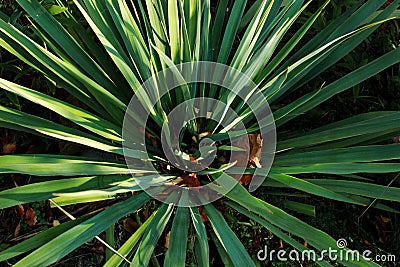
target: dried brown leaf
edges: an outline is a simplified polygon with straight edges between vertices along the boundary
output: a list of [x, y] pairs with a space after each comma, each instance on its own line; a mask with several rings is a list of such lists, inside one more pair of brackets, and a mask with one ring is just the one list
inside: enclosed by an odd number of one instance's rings
[[245, 174], [243, 175], [242, 175], [239, 181], [239, 184], [243, 185], [247, 185], [250, 184], [251, 180], [252, 182], [253, 175], [251, 174]]
[[180, 185], [190, 187], [198, 187], [200, 186], [200, 182], [195, 173], [192, 173], [188, 174], [184, 174], [179, 177], [183, 180], [178, 184]]
[[11, 154], [16, 151], [17, 148], [15, 143], [8, 143], [10, 144], [3, 145], [2, 154], [6, 155], [7, 154]]
[[21, 226], [21, 222], [19, 222], [14, 231], [13, 235], [14, 237], [18, 237], [19, 235], [20, 230]]
[[2, 148], [1, 153], [2, 155], [11, 154], [16, 151], [17, 147], [15, 142], [13, 141], [13, 137], [11, 136], [6, 136], [8, 137], [4, 137], [0, 138], [1, 140]]
[[283, 242], [281, 239], [279, 243], [280, 243], [279, 249], [283, 249], [284, 247]]
[[199, 136], [201, 138], [205, 137], [211, 134], [211, 132], [202, 132], [204, 133], [200, 133]]
[[249, 134], [248, 137], [249, 137], [250, 149], [249, 159], [249, 163], [253, 164], [256, 168], [261, 168], [262, 166], [260, 163], [261, 154], [263, 142], [262, 138], [260, 134]]
[[207, 216], [203, 208], [201, 207], [197, 208], [199, 209], [201, 217], [203, 222], [207, 222], [209, 221]]
[[368, 246], [372, 246], [372, 244], [367, 240], [363, 240], [363, 243]]
[[[260, 162], [263, 141], [261, 135], [256, 133], [253, 133], [241, 138], [234, 142], [233, 146], [240, 148], [244, 150], [243, 152], [235, 152], [232, 156], [232, 161], [236, 161], [236, 166], [238, 167], [261, 168], [262, 166]], [[238, 175], [232, 176], [236, 179], [240, 178], [239, 183], [243, 185], [249, 185], [254, 175], [246, 174], [242, 176]]]
[[164, 247], [167, 248], [169, 248], [170, 242], [170, 233], [172, 232], [169, 231], [166, 236], [165, 239], [165, 243]]
[[18, 216], [19, 214], [20, 219], [23, 219], [24, 218], [25, 210], [24, 212], [24, 207], [20, 204], [15, 207], [15, 211], [17, 214]]
[[34, 210], [32, 208], [28, 208], [26, 211], [25, 218], [26, 223], [30, 226], [33, 226], [37, 224], [37, 217]]
[[390, 222], [390, 218], [385, 217], [381, 215], [380, 216], [380, 217], [383, 223], [387, 223]]
[[135, 231], [138, 227], [138, 226], [137, 222], [132, 219], [132, 218], [129, 217], [125, 219], [122, 222], [123, 228], [127, 231], [131, 233], [135, 232]]
[[249, 138], [245, 136], [241, 138], [232, 143], [232, 146], [243, 149], [243, 151], [237, 151], [234, 153], [233, 153], [231, 158], [232, 162], [235, 162], [236, 160], [236, 165], [234, 166], [241, 167], [246, 167], [248, 163], [249, 159], [250, 144], [249, 139]]

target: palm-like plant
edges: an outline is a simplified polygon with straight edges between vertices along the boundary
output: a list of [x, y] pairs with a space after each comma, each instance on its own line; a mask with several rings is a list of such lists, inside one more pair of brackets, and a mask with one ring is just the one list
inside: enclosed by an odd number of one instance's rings
[[[19, 173], [32, 175], [32, 183], [0, 192], [0, 208], [49, 199], [58, 205], [63, 205], [111, 199], [120, 193], [139, 191], [128, 198], [95, 215], [67, 222], [43, 232], [0, 253], [0, 262], [30, 251], [16, 266], [50, 265], [112, 226], [120, 219], [137, 211], [152, 198], [138, 186], [136, 179], [145, 175], [140, 168], [131, 171], [123, 161], [122, 134], [123, 119], [130, 100], [144, 82], [154, 74], [174, 65], [187, 62], [210, 61], [228, 65], [245, 74], [258, 86], [268, 102], [281, 107], [273, 111], [278, 133], [277, 151], [274, 162], [263, 185], [270, 190], [275, 187], [293, 188], [314, 195], [358, 205], [368, 205], [375, 199], [400, 201], [400, 188], [379, 185], [378, 181], [362, 179], [357, 173], [390, 173], [400, 171], [400, 164], [390, 160], [400, 158], [399, 145], [379, 145], [381, 141], [399, 133], [400, 112], [377, 112], [362, 114], [318, 128], [296, 137], [279, 138], [280, 127], [335, 95], [361, 82], [400, 61], [400, 50], [396, 49], [337, 80], [284, 105], [282, 101], [287, 95], [295, 92], [350, 52], [396, 11], [400, 0], [380, 10], [386, 0], [360, 1], [300, 48], [296, 47], [329, 2], [320, 7], [284, 45], [280, 45], [285, 35], [310, 2], [258, 0], [250, 4], [245, 0], [235, 1], [221, 0], [215, 5], [209, 0], [152, 0], [136, 1], [114, 0], [74, 0], [73, 12], [66, 8], [57, 19], [36, 0], [17, 0], [32, 22], [35, 39], [23, 33], [19, 25], [9, 23], [9, 18], [1, 13], [0, 28], [0, 45], [40, 72], [89, 108], [85, 109], [0, 78], [0, 87], [45, 107], [78, 125], [72, 128], [7, 107], [0, 107], [0, 126], [72, 142], [115, 155], [114, 160], [107, 160], [59, 155], [10, 155], [0, 157], [0, 173]], [[209, 266], [209, 242], [214, 242], [225, 264], [235, 266], [255, 266], [254, 262], [215, 206], [226, 205], [256, 221], [299, 251], [308, 249], [294, 237], [300, 237], [317, 250], [336, 248], [336, 241], [327, 234], [305, 223], [281, 209], [251, 195], [243, 185], [236, 184], [223, 200], [202, 207], [210, 222], [203, 223], [198, 207], [178, 207], [164, 202], [158, 208], [114, 255], [108, 259], [106, 266], [116, 266], [127, 262], [119, 255], [125, 255], [132, 266], [147, 266], [160, 237], [172, 221], [169, 247], [164, 260], [165, 266], [185, 266], [188, 240], [193, 240], [197, 266]], [[156, 144], [160, 143], [158, 118], [182, 102], [181, 92], [178, 88], [162, 100], [150, 122], [142, 132], [146, 135], [152, 164], [160, 166], [169, 162]], [[191, 97], [205, 96], [220, 100], [242, 115], [248, 132], [258, 132], [264, 125], [255, 122], [238, 101], [229, 101], [219, 89], [192, 85]], [[204, 131], [213, 132], [207, 137], [219, 139], [217, 123], [210, 130], [199, 120], [198, 127], [188, 124], [187, 128], [197, 137]], [[224, 171], [232, 166], [223, 164], [202, 173], [211, 177], [230, 176]], [[183, 171], [173, 170], [152, 177], [169, 182], [183, 176]], [[296, 174], [323, 173], [325, 178], [299, 179]], [[348, 266], [376, 265], [371, 262], [342, 261]], [[82, 16], [97, 38], [93, 39], [81, 21]], [[377, 204], [374, 208], [392, 210], [388, 206]], [[329, 261], [318, 261], [321, 266], [329, 266]], [[36, 176], [44, 176], [36, 183]]]

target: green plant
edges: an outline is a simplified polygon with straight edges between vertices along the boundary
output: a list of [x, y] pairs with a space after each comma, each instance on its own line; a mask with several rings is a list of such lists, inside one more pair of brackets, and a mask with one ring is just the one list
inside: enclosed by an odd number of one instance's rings
[[[0, 126], [80, 144], [113, 155], [109, 160], [59, 155], [9, 155], [0, 157], [0, 173], [19, 173], [32, 175], [32, 183], [0, 192], [0, 209], [24, 203], [49, 199], [58, 205], [63, 205], [111, 199], [122, 193], [124, 200], [97, 214], [62, 223], [0, 253], [0, 262], [28, 252], [15, 266], [52, 264], [83, 244], [113, 226], [116, 221], [140, 209], [152, 198], [137, 185], [137, 180], [147, 176], [140, 169], [130, 170], [122, 159], [124, 155], [122, 129], [124, 114], [133, 95], [138, 94], [140, 85], [154, 74], [174, 65], [187, 62], [210, 61], [226, 64], [245, 74], [258, 85], [265, 98], [275, 107], [273, 112], [278, 132], [277, 152], [271, 170], [256, 169], [267, 175], [262, 190], [290, 188], [326, 198], [358, 205], [372, 205], [378, 209], [395, 211], [380, 200], [400, 201], [400, 191], [393, 177], [386, 184], [363, 175], [367, 173], [392, 173], [400, 171], [400, 164], [393, 160], [400, 158], [398, 144], [386, 145], [381, 143], [400, 132], [400, 111], [366, 113], [320, 127], [305, 133], [280, 136], [280, 128], [337, 94], [354, 86], [400, 61], [400, 49], [396, 49], [331, 83], [287, 103], [286, 99], [349, 53], [380, 25], [396, 13], [400, 1], [395, 1], [387, 7], [380, 9], [386, 1], [359, 1], [300, 48], [296, 46], [330, 1], [327, 1], [308, 19], [284, 45], [280, 43], [293, 24], [310, 2], [257, 0], [252, 2], [220, 0], [216, 5], [209, 0], [166, 1], [74, 0], [67, 10], [59, 0], [58, 8], [52, 5], [53, 15], [36, 0], [19, 0], [19, 4], [28, 14], [34, 34], [32, 38], [20, 31], [21, 27], [5, 15], [0, 13], [0, 45], [34, 68], [82, 103], [83, 108], [0, 78], [0, 87], [45, 107], [79, 126], [69, 127], [18, 110], [0, 106]], [[303, 240], [318, 251], [336, 247], [336, 241], [327, 234], [312, 227], [281, 209], [253, 196], [244, 186], [237, 183], [224, 199], [203, 206], [201, 211], [196, 207], [178, 207], [164, 202], [117, 251], [128, 258], [132, 266], [147, 266], [151, 260], [157, 265], [152, 253], [162, 234], [170, 229], [170, 244], [164, 259], [164, 266], [185, 266], [186, 262], [208, 267], [211, 258], [209, 246], [212, 242], [227, 266], [254, 266], [255, 262], [229, 227], [219, 210], [227, 206], [250, 218], [299, 251], [307, 250]], [[187, 89], [179, 87], [158, 101], [144, 130], [152, 164], [162, 173], [146, 177], [170, 182], [188, 174], [177, 169], [167, 170], [162, 167], [169, 164], [160, 148], [160, 129], [167, 113], [185, 100]], [[240, 99], [233, 98], [226, 89], [194, 83], [189, 92], [191, 97], [205, 96], [223, 101], [241, 116], [249, 133], [258, 133], [269, 121], [254, 121], [254, 115]], [[199, 142], [204, 132], [217, 130], [206, 137], [223, 142], [225, 128], [204, 119], [188, 124], [181, 138], [182, 143]], [[235, 168], [222, 160], [221, 164], [202, 172], [203, 176], [233, 180], [224, 170]], [[291, 201], [284, 204], [289, 208], [312, 214], [312, 206]], [[123, 258], [115, 254], [107, 259], [106, 266], [115, 266], [126, 263]], [[377, 264], [364, 261], [340, 261], [349, 266]], [[225, 155], [223, 150], [235, 145], [226, 143], [217, 155]], [[187, 246], [193, 251], [194, 257], [186, 257]], [[201, 217], [203, 211], [210, 222], [204, 223]], [[317, 262], [323, 266], [331, 265], [327, 260]], [[323, 179], [307, 174], [325, 174]], [[255, 169], [247, 168], [245, 174], [252, 174]], [[145, 106], [147, 97], [138, 96]], [[141, 160], [139, 152], [130, 156]], [[137, 191], [127, 198], [126, 193]]]

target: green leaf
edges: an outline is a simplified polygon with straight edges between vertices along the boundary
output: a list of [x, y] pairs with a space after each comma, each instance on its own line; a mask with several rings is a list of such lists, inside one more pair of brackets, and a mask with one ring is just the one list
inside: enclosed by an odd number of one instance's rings
[[[400, 47], [392, 51], [352, 72], [324, 87], [322, 89], [317, 95], [310, 100], [310, 96], [315, 93], [310, 93], [294, 101], [285, 107], [273, 113], [275, 117], [280, 119], [276, 121], [276, 125], [279, 126], [300, 115], [311, 109], [335, 95], [358, 84], [367, 79], [375, 75], [385, 69], [399, 62], [400, 62]], [[283, 118], [282, 114], [286, 114]], [[293, 107], [297, 107], [294, 110]]]
[[[7, 155], [1, 157], [0, 166], [0, 173], [16, 173], [14, 172], [40, 176], [54, 176], [95, 175], [124, 174], [130, 174], [131, 172], [125, 164], [108, 162], [104, 162], [82, 158], [83, 157], [76, 157], [57, 155]], [[148, 171], [142, 170], [137, 173], [146, 172]], [[63, 169], [59, 167], [63, 165]]]
[[[112, 152], [123, 155], [123, 149], [120, 147], [112, 145], [111, 142], [102, 139], [75, 129], [43, 119], [37, 116], [30, 115], [20, 111], [0, 106], [0, 121], [11, 123], [36, 131], [37, 133], [46, 135], [50, 137], [72, 142], [94, 148], [108, 152]], [[133, 156], [142, 158], [144, 154], [137, 151], [131, 151]]]
[[180, 26], [178, 12], [178, 5], [177, 7], [178, 2], [175, 0], [168, 0], [168, 19], [169, 25], [168, 29], [169, 31], [169, 38], [171, 53], [171, 60], [176, 64], [180, 63], [181, 59], [180, 50], [181, 46], [180, 41]]
[[178, 207], [176, 211], [175, 217], [173, 222], [171, 231], [170, 236], [169, 247], [165, 256], [164, 266], [173, 266], [180, 267], [178, 266], [186, 267], [186, 257], [188, 238], [188, 231], [190, 219], [189, 214], [189, 209], [185, 207]]
[[87, 220], [87, 217], [83, 217], [75, 220], [66, 222], [39, 233], [32, 237], [5, 250], [0, 252], [0, 262], [7, 260], [22, 254], [30, 251], [43, 245], [57, 237], [63, 233], [74, 227], [79, 224]]
[[234, 264], [230, 258], [227, 252], [224, 248], [223, 246], [217, 237], [215, 233], [211, 233], [211, 237], [214, 242], [215, 246], [216, 247], [222, 261], [225, 266], [234, 266]]
[[284, 174], [280, 174], [270, 173], [268, 177], [274, 180], [305, 192], [331, 199], [341, 201], [357, 204], [361, 205], [362, 204], [348, 197], [325, 188], [325, 187], [315, 185], [302, 179], [297, 178], [289, 175]]
[[341, 180], [319, 179], [306, 179], [308, 182], [327, 188], [332, 191], [363, 196], [372, 198], [381, 199], [400, 202], [400, 188], [380, 185], [369, 183], [355, 181]]
[[241, 70], [247, 62], [259, 37], [262, 32], [259, 29], [263, 28], [264, 24], [265, 23], [271, 9], [274, 1], [263, 0], [258, 7], [257, 12], [254, 17], [251, 21], [244, 35], [240, 44], [235, 53], [234, 57], [232, 61], [231, 66], [236, 69]]
[[[102, 86], [89, 77], [81, 70], [77, 66], [83, 66], [86, 64], [76, 65], [64, 61], [59, 58], [40, 46], [17, 29], [1, 20], [0, 21], [0, 31], [9, 39], [19, 44], [23, 48], [24, 53], [28, 52], [36, 60], [48, 68], [58, 76], [64, 78], [64, 81], [75, 87], [81, 83], [85, 85], [88, 90], [116, 120], [120, 120], [124, 117], [122, 111], [126, 108], [125, 104]], [[51, 15], [40, 6], [39, 10], [34, 7], [35, 12], [34, 17], [42, 18], [46, 17], [46, 14], [51, 17]], [[58, 25], [58, 21], [54, 24], [50, 24], [51, 26], [46, 29], [52, 28], [56, 25]], [[65, 40], [64, 46], [67, 47], [70, 42]], [[115, 106], [119, 107], [119, 109], [111, 108]], [[71, 44], [71, 48], [76, 45]], [[111, 87], [116, 85], [107, 85]], [[77, 88], [78, 91], [82, 89]], [[101, 79], [99, 75], [98, 79]], [[24, 3], [29, 3], [25, 1]], [[44, 16], [39, 16], [40, 14]]]
[[[121, 218], [129, 214], [134, 212], [150, 200], [150, 196], [145, 193], [142, 193], [120, 203], [113, 205], [104, 211], [63, 233], [30, 254], [14, 265], [17, 266], [40, 266], [49, 265], [55, 262], [74, 250], [76, 248], [98, 235]], [[103, 219], [107, 217], [107, 221]]]
[[85, 66], [84, 68], [85, 72], [89, 73], [93, 79], [99, 82], [104, 88], [108, 88], [114, 95], [121, 96], [121, 92], [117, 88], [117, 86], [112, 82], [108, 76], [100, 67], [77, 42], [62, 26], [37, 0], [27, 1], [23, 1], [19, 0], [18, 2], [27, 12], [41, 27], [65, 52], [70, 57], [74, 60], [76, 66]]
[[[126, 257], [131, 253], [140, 240], [140, 239], [144, 234], [149, 225], [153, 220], [156, 213], [155, 211], [134, 233], [120, 248], [118, 252]], [[124, 261], [119, 255], [115, 254], [105, 263], [104, 267], [109, 267], [120, 266], [123, 262]]]
[[121, 142], [121, 132], [120, 128], [107, 121], [84, 110], [76, 107], [63, 101], [35, 91], [0, 78], [0, 87], [10, 92], [15, 93], [24, 98], [33, 102], [41, 105], [61, 115], [62, 116], [91, 131], [98, 134], [103, 137], [112, 139], [112, 140]]
[[[143, 82], [151, 76], [150, 66], [151, 67], [148, 48], [144, 39], [144, 35], [141, 33], [140, 28], [132, 14], [129, 10], [131, 9], [125, 1], [121, 0], [105, 3], [112, 18], [113, 18], [115, 26], [118, 30], [119, 35], [115, 37], [113, 44], [116, 49], [118, 48], [117, 42], [119, 42], [121, 47], [123, 47], [118, 38], [120, 36], [126, 49], [126, 53], [120, 49], [118, 50], [122, 57], [124, 57], [124, 61], [128, 64], [132, 63], [132, 68], [139, 80]], [[103, 33], [106, 34], [103, 27], [99, 27], [99, 30], [103, 30]], [[116, 32], [111, 32], [116, 35]], [[129, 77], [126, 78], [129, 82]]]
[[[241, 213], [260, 224], [266, 228], [267, 229], [268, 229], [285, 242], [286, 242], [294, 248], [301, 252], [304, 251], [309, 250], [309, 248], [304, 246], [304, 245], [299, 243], [299, 242], [288, 235], [270, 223], [268, 221], [253, 213], [249, 210], [235, 203], [230, 202], [226, 202], [226, 204]], [[322, 266], [329, 267], [332, 265], [325, 261], [318, 261], [317, 263]], [[259, 256], [262, 260], [265, 255], [262, 255], [262, 253], [259, 253], [261, 254], [256, 256]]]
[[47, 7], [46, 8], [46, 9], [50, 14], [54, 16], [55, 15], [57, 15], [64, 12], [68, 10], [67, 8], [56, 5], [51, 5]]
[[211, 44], [212, 46], [211, 52], [212, 54], [212, 58], [216, 61], [218, 57], [219, 53], [221, 37], [223, 36], [223, 29], [225, 28], [220, 25], [223, 24], [224, 26], [225, 17], [227, 14], [226, 10], [228, 5], [228, 0], [221, 0], [218, 2], [218, 6], [213, 25], [212, 32]]
[[317, 19], [325, 8], [330, 2], [330, 0], [328, 0], [322, 5], [321, 5], [317, 11], [313, 13], [313, 15], [309, 18], [307, 22], [302, 25], [302, 26], [285, 45], [279, 52], [276, 56], [273, 57], [273, 58], [266, 68], [265, 68], [263, 76], [266, 77], [284, 60], [299, 42], [305, 34], [306, 34], [313, 24]]
[[145, 232], [141, 241], [134, 257], [132, 261], [131, 266], [147, 266], [150, 260], [152, 253], [168, 222], [172, 214], [174, 208], [173, 204], [162, 204], [156, 214], [154, 218], [148, 226]]
[[208, 267], [209, 265], [209, 248], [206, 229], [201, 216], [198, 208], [196, 207], [190, 207], [191, 220], [196, 234], [195, 235], [195, 253], [198, 266], [204, 267]]
[[236, 36], [240, 23], [242, 17], [246, 6], [247, 0], [242, 0], [240, 1], [235, 1], [233, 5], [225, 31], [220, 48], [217, 61], [219, 63], [226, 63], [232, 48], [234, 40]]
[[[108, 7], [103, 7], [100, 1], [94, 1], [97, 3], [86, 2], [86, 5], [79, 0], [74, 0], [74, 2], [92, 29], [94, 31], [106, 50], [108, 54], [112, 59], [130, 86], [133, 91], [140, 87], [141, 83], [135, 75], [132, 75], [132, 70], [135, 69], [133, 65], [123, 48], [123, 42], [120, 37], [116, 35], [118, 28], [116, 28], [115, 24], [111, 23], [112, 18], [109, 13], [103, 11]], [[120, 106], [125, 111], [127, 106]], [[106, 15], [110, 16], [109, 18], [102, 17]], [[122, 122], [123, 117], [119, 119]], [[109, 108], [114, 109], [111, 105]]]
[[[223, 183], [223, 187], [233, 185], [230, 183], [234, 183], [234, 188], [225, 196], [230, 199], [263, 218], [272, 224], [279, 228], [303, 239], [307, 241], [307, 243], [319, 250], [329, 249], [329, 247], [333, 248], [337, 248], [336, 241], [331, 237], [325, 233], [313, 227], [293, 216], [288, 214], [282, 210], [251, 195], [244, 187], [240, 185], [231, 177], [223, 173], [219, 176], [219, 180]], [[350, 261], [346, 262], [346, 266], [362, 266], [369, 262], [361, 260], [361, 262]], [[211, 186], [217, 191], [221, 192], [221, 187], [215, 186]], [[338, 248], [339, 254], [342, 249]], [[214, 179], [218, 178], [215, 174]]]
[[235, 266], [256, 266], [245, 249], [243, 245], [230, 228], [223, 217], [218, 211], [212, 204], [204, 205], [204, 209], [210, 222], [215, 234], [234, 265]]
[[279, 43], [283, 37], [297, 18], [307, 6], [310, 2], [294, 12], [293, 16], [292, 16], [282, 21], [282, 23], [277, 25], [276, 28], [264, 45], [254, 52], [252, 59], [251, 59], [243, 70], [248, 76], [253, 78], [257, 83], [261, 82], [266, 76], [259, 76], [262, 74], [262, 70], [266, 67], [268, 63]]
[[388, 160], [400, 158], [400, 151], [398, 145], [394, 144], [390, 145], [361, 146], [346, 148], [332, 149], [320, 151], [304, 152], [298, 153], [294, 152], [287, 155], [279, 153], [276, 156], [274, 162], [274, 166], [286, 166], [305, 165], [312, 164], [335, 163], [345, 163], [368, 162]]
[[[369, 198], [359, 196], [349, 193], [342, 192], [342, 194], [362, 204], [362, 206], [369, 206], [371, 203], [371, 199]], [[277, 188], [292, 188], [289, 186], [271, 179], [266, 179], [263, 184], [263, 186], [265, 186]], [[390, 212], [396, 213], [400, 213], [399, 211], [381, 203], [375, 203], [373, 207], [379, 209]], [[271, 194], [276, 194], [284, 196], [292, 196], [301, 197], [302, 195], [297, 193], [293, 194], [289, 194], [286, 192], [278, 193], [271, 192]], [[331, 187], [330, 190], [334, 191], [337, 190], [333, 187]], [[313, 179], [303, 179], [309, 182]]]
[[[115, 226], [114, 224], [107, 228], [105, 233], [106, 237], [106, 243], [112, 247], [113, 248], [114, 248], [116, 243], [115, 242], [115, 238], [114, 233], [115, 235]], [[112, 257], [114, 252], [108, 248], [106, 248], [106, 260], [108, 260]]]
[[6, 190], [0, 192], [0, 209], [1, 209], [21, 204], [54, 198], [57, 194], [71, 192], [82, 191], [97, 188], [104, 188], [128, 179], [130, 178], [126, 176], [92, 176], [94, 177], [73, 178], [63, 179], [43, 182], [30, 184]]
[[[348, 54], [352, 51], [359, 45], [375, 30], [379, 27], [379, 22], [391, 17], [394, 10], [398, 8], [400, 0], [394, 1], [379, 14], [371, 23], [373, 24], [377, 22], [374, 26], [369, 28], [346, 41], [338, 47], [334, 49], [330, 55], [325, 59], [317, 65], [301, 80], [296, 87], [300, 87], [327, 69], [334, 64], [341, 58], [342, 58]], [[356, 20], [360, 19], [356, 16]]]
[[296, 212], [301, 213], [306, 215], [315, 217], [316, 216], [315, 211], [315, 206], [302, 203], [294, 201], [286, 200], [284, 200], [283, 205], [284, 208], [295, 211]]
[[[390, 130], [394, 132], [400, 130], [400, 124], [398, 123], [400, 119], [400, 112], [390, 114], [386, 115], [359, 122], [351, 123], [347, 124], [346, 126], [329, 129], [315, 133], [310, 134], [295, 138], [278, 142], [277, 147], [278, 150], [286, 149], [296, 147], [305, 147], [325, 143], [332, 141], [353, 137], [361, 136], [366, 134], [379, 133], [385, 131]], [[312, 100], [308, 101], [311, 102]]]
[[319, 164], [307, 165], [292, 167], [275, 167], [271, 168], [271, 171], [276, 172], [293, 174], [308, 173], [316, 173], [341, 174], [370, 173], [383, 173], [400, 172], [400, 163], [327, 163], [325, 164]]

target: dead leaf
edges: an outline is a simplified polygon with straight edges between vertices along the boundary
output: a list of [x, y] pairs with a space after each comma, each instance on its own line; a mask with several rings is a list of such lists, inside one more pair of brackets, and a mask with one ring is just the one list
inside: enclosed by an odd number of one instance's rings
[[123, 228], [127, 231], [131, 233], [135, 232], [135, 231], [138, 227], [138, 226], [137, 222], [132, 219], [132, 218], [129, 217], [125, 219], [122, 222]]
[[263, 142], [262, 137], [260, 134], [256, 134], [254, 133], [248, 135], [250, 144], [250, 148], [249, 163], [253, 165], [257, 168], [261, 168], [262, 166], [260, 163], [261, 154]]
[[165, 248], [169, 248], [170, 242], [170, 233], [172, 232], [169, 231], [166, 236], [165, 239], [166, 241], [164, 246]]
[[11, 154], [16, 151], [16, 145], [15, 143], [11, 143], [9, 144], [3, 145], [2, 154]]
[[16, 237], [20, 236], [19, 235], [20, 230], [21, 226], [21, 222], [19, 222], [14, 231], [14, 232], [13, 236]]
[[[256, 133], [253, 133], [241, 138], [234, 142], [233, 146], [240, 148], [244, 150], [243, 152], [235, 152], [232, 156], [232, 161], [237, 161], [236, 166], [238, 167], [261, 168], [262, 166], [260, 163], [261, 156], [262, 146], [263, 141], [261, 135]], [[250, 174], [246, 174], [241, 176], [239, 175], [232, 176], [236, 179], [240, 178], [239, 183], [243, 185], [249, 185], [254, 175]]]
[[390, 218], [385, 217], [381, 215], [380, 215], [382, 222], [386, 223], [390, 222]]
[[59, 225], [60, 225], [60, 224], [59, 220], [54, 220], [53, 223], [53, 227], [55, 227]]
[[178, 184], [182, 186], [193, 187], [198, 187], [200, 186], [200, 182], [198, 178], [196, 173], [192, 173], [188, 174], [184, 174], [179, 177], [183, 180]]
[[25, 210], [24, 212], [24, 207], [20, 204], [15, 207], [15, 211], [19, 216], [21, 220], [24, 218]]
[[15, 142], [13, 142], [13, 137], [11, 136], [7, 136], [9, 137], [5, 137], [1, 138], [2, 148], [2, 152], [0, 153], [4, 155], [11, 154], [16, 151], [17, 147]]
[[203, 222], [205, 222], [209, 221], [207, 216], [203, 208], [201, 207], [197, 208], [199, 209], [201, 217]]
[[28, 208], [26, 211], [25, 218], [26, 222], [29, 226], [33, 226], [37, 224], [37, 217], [34, 210], [32, 208]]
[[252, 182], [253, 175], [251, 174], [245, 174], [243, 175], [242, 175], [239, 181], [240, 184], [242, 185], [246, 185], [250, 184], [251, 180]]
[[371, 243], [367, 240], [363, 240], [363, 243], [368, 246], [372, 246]]
[[98, 246], [91, 247], [90, 250], [95, 253], [99, 254], [103, 254], [105, 253], [105, 249], [102, 245], [98, 245]]
[[144, 220], [147, 220], [149, 218], [150, 214], [150, 209], [148, 205], [145, 210], [143, 212]]
[[243, 151], [235, 151], [235, 153], [233, 153], [231, 158], [232, 162], [235, 162], [236, 160], [236, 167], [246, 167], [248, 163], [249, 159], [248, 155], [249, 155], [250, 148], [250, 144], [249, 140], [247, 136], [242, 136], [244, 137], [240, 138], [234, 142], [233, 141], [232, 146], [243, 149]]
[[207, 136], [211, 134], [211, 132], [207, 131], [209, 132], [204, 132], [199, 134], [199, 137], [202, 138]]

